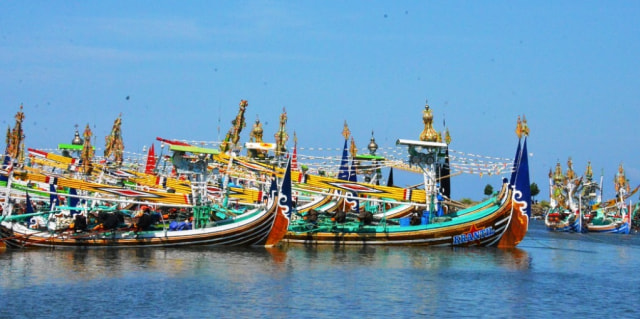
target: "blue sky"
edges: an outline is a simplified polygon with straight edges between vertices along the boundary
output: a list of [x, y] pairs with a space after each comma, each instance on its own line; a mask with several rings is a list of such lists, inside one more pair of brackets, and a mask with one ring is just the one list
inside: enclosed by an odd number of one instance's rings
[[[274, 136], [283, 107], [287, 109], [289, 135], [295, 130], [300, 147], [342, 147], [342, 126], [346, 120], [358, 146], [365, 148], [373, 131], [380, 147], [392, 147], [397, 138], [417, 139], [423, 128], [421, 116], [426, 98], [434, 111], [436, 130], [443, 130], [443, 117], [453, 137], [452, 150], [503, 158], [513, 158], [517, 140], [514, 131], [517, 116], [525, 113], [531, 130], [529, 145], [532, 180], [541, 187], [540, 199], [547, 198], [548, 172], [559, 160], [565, 170], [567, 159], [572, 156], [576, 172], [581, 175], [590, 160], [597, 175], [604, 171], [605, 197], [612, 196], [613, 177], [622, 162], [633, 187], [640, 182], [637, 129], [640, 80], [640, 3], [634, 1], [168, 1], [7, 1], [0, 3], [0, 94], [3, 114], [0, 125], [13, 126], [15, 113], [23, 103], [27, 147], [49, 149], [71, 141], [76, 124], [91, 126], [101, 148], [115, 118], [122, 112], [122, 130], [126, 151], [139, 152], [159, 137], [214, 142], [228, 130], [242, 98], [248, 100], [247, 125], [241, 139], [247, 142], [250, 126], [258, 116], [264, 125], [265, 137]], [[499, 178], [471, 175], [454, 177], [452, 197], [481, 199], [485, 184], [499, 185]], [[406, 176], [408, 185], [417, 182]]]

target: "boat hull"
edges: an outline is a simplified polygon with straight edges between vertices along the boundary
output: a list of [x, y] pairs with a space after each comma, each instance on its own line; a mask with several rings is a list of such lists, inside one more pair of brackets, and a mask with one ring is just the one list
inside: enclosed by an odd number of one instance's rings
[[[526, 203], [509, 200], [513, 192], [508, 192], [508, 198], [504, 198], [500, 205], [496, 205], [491, 209], [455, 217], [448, 221], [418, 225], [363, 225], [357, 222], [327, 225], [300, 225], [291, 227], [282, 242], [286, 244], [327, 245], [398, 245], [427, 246], [499, 246], [512, 247], [518, 244], [523, 238], [528, 226], [528, 218], [520, 218], [524, 213]], [[517, 219], [525, 223], [518, 222], [518, 227], [511, 227]], [[502, 241], [505, 236], [510, 238], [506, 241]]]
[[588, 224], [587, 227], [588, 231], [594, 233], [609, 233], [626, 234], [630, 234], [630, 226], [628, 222], [619, 222], [606, 225], [596, 225]]
[[548, 230], [558, 232], [575, 232], [579, 233], [586, 232], [586, 227], [584, 227], [579, 218], [577, 213], [569, 213], [565, 218], [561, 218], [561, 214], [551, 211], [545, 214], [545, 225]]
[[55, 248], [60, 247], [82, 247], [97, 248], [120, 247], [176, 247], [198, 245], [227, 246], [269, 246], [279, 242], [278, 238], [272, 238], [268, 244], [267, 240], [272, 232], [285, 232], [289, 223], [275, 222], [278, 212], [276, 204], [268, 208], [240, 220], [225, 224], [190, 230], [170, 230], [166, 229], [150, 231], [135, 232], [128, 228], [105, 231], [88, 231], [76, 233], [71, 231], [55, 232], [33, 230], [18, 222], [2, 222], [0, 232], [7, 245], [14, 248], [37, 247]]

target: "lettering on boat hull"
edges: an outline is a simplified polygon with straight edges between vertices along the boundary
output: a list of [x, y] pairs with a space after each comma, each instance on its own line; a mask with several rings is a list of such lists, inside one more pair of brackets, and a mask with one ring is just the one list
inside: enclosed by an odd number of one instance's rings
[[471, 228], [469, 232], [459, 235], [453, 236], [453, 245], [459, 245], [483, 239], [495, 235], [495, 230], [491, 226], [486, 228], [480, 229], [476, 229], [474, 224]]

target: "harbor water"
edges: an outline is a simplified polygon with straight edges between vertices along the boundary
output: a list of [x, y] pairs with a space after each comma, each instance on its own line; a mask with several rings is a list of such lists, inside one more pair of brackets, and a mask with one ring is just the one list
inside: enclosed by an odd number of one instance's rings
[[225, 248], [205, 247], [174, 249], [119, 249], [59, 250], [37, 249], [0, 253], [0, 318], [330, 318], [339, 317], [362, 318], [462, 318], [548, 318], [552, 317], [637, 318], [640, 304], [640, 235], [549, 233], [540, 221], [532, 221], [526, 238], [516, 249], [504, 250], [491, 248], [357, 247], [285, 246], [272, 249], [258, 248]]

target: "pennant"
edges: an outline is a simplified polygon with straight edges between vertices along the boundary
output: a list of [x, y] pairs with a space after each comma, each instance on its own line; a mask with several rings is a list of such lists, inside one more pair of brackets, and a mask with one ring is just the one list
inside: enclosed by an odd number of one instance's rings
[[149, 149], [145, 169], [145, 173], [148, 174], [152, 174], [156, 167], [156, 160], [154, 148], [154, 144], [152, 143], [151, 147]]

